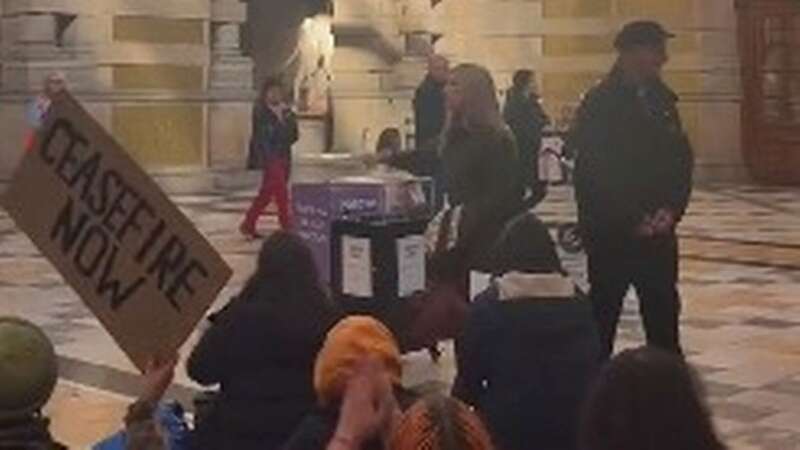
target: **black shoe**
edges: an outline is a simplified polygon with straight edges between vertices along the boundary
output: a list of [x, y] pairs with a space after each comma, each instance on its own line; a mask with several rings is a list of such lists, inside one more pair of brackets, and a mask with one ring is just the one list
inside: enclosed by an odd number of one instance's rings
[[253, 229], [248, 228], [243, 225], [239, 226], [239, 230], [244, 237], [249, 241], [255, 240], [264, 238], [264, 237]]

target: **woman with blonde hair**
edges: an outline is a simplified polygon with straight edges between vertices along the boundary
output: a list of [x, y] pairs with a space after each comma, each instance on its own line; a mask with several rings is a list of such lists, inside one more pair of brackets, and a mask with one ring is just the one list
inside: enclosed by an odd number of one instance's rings
[[443, 162], [450, 208], [458, 208], [459, 214], [450, 214], [459, 218], [458, 222], [449, 226], [450, 232], [458, 236], [450, 245], [436, 249], [431, 259], [432, 277], [441, 281], [456, 282], [466, 290], [466, 278], [470, 270], [490, 271], [486, 264], [486, 255], [507, 221], [522, 211], [524, 190], [518, 167], [517, 151], [513, 135], [505, 124], [500, 112], [494, 80], [486, 69], [474, 64], [462, 64], [453, 69], [445, 89], [448, 114], [440, 150]]

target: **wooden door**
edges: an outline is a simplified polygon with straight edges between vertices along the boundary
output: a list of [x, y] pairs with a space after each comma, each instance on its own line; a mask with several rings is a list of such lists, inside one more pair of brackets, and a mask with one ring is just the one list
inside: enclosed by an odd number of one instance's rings
[[739, 14], [739, 31], [744, 99], [742, 107], [743, 146], [746, 162], [755, 180], [769, 184], [800, 184], [800, 0], [736, 0]]

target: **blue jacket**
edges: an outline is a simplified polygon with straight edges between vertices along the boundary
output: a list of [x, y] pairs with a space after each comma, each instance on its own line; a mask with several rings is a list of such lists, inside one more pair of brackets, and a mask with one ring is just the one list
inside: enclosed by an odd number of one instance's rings
[[588, 301], [575, 293], [575, 287], [569, 279], [559, 274], [527, 274], [511, 272], [496, 280], [494, 285], [478, 296], [473, 304], [463, 334], [455, 343], [458, 373], [453, 389], [453, 395], [474, 406], [484, 418], [499, 450], [528, 450], [534, 442], [537, 448], [552, 450], [575, 450], [579, 411], [589, 384], [599, 368], [600, 345]]

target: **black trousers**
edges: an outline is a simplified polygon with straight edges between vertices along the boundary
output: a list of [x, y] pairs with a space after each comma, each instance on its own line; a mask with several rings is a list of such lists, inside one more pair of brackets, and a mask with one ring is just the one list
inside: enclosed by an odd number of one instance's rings
[[679, 268], [677, 236], [672, 235], [653, 239], [628, 239], [621, 243], [618, 239], [613, 242], [598, 240], [588, 251], [589, 282], [591, 286], [590, 295], [593, 311], [601, 341], [604, 360], [612, 355], [617, 328], [625, 296], [630, 286], [635, 288], [639, 299], [640, 311], [648, 345], [675, 352], [681, 353], [679, 337], [679, 319], [681, 304], [677, 286]]

